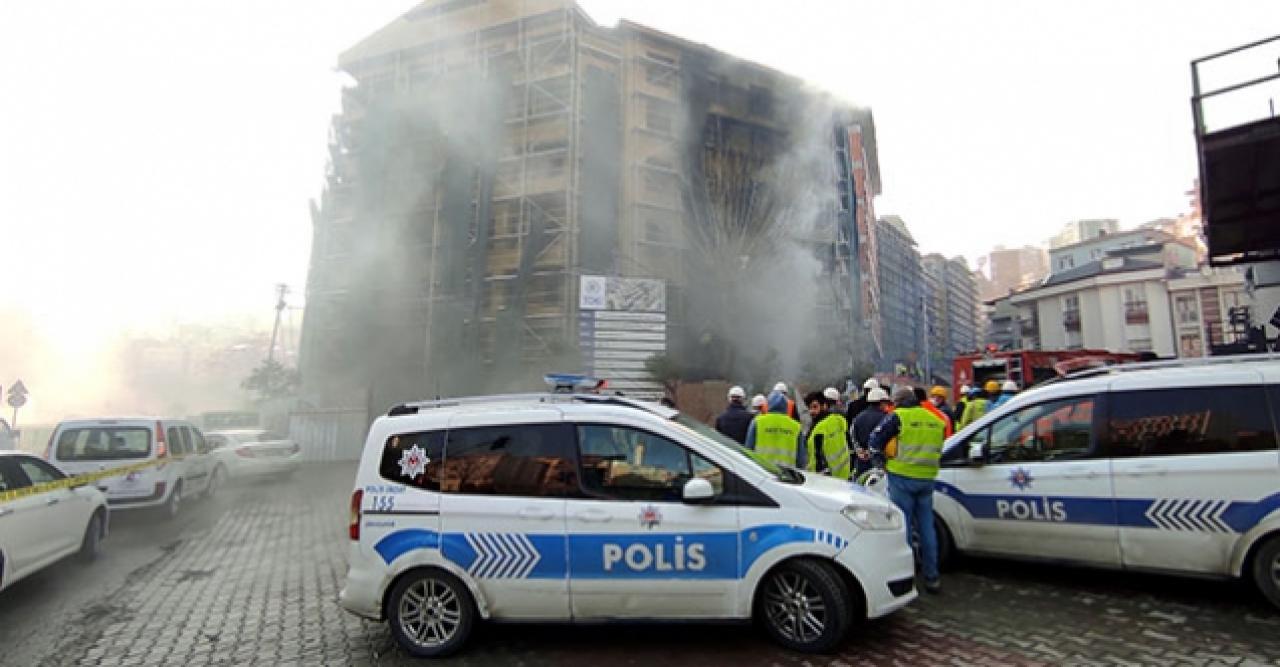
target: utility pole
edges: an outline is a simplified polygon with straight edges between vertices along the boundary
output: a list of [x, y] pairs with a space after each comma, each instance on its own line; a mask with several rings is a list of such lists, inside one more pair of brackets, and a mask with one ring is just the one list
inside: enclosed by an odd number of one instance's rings
[[276, 310], [271, 341], [267, 357], [267, 364], [269, 365], [274, 361], [274, 357], [282, 314], [287, 305], [285, 297], [288, 292], [288, 285], [281, 283], [276, 286], [277, 297]]

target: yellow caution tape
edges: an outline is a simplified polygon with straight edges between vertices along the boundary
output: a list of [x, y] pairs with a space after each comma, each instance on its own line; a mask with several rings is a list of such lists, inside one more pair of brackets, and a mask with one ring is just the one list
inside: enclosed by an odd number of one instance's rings
[[180, 459], [181, 457], [170, 458], [166, 457], [158, 460], [151, 460], [140, 463], [78, 475], [68, 477], [64, 479], [41, 483], [28, 487], [6, 491], [0, 491], [0, 503], [11, 501], [60, 489], [77, 487], [92, 483], [102, 479], [124, 475], [152, 467], [161, 466]]

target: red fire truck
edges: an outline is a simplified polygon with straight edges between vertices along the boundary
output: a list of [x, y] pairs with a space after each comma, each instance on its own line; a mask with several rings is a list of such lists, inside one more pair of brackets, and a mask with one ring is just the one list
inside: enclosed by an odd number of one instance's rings
[[1021, 389], [1086, 368], [1140, 361], [1141, 355], [1133, 353], [1118, 353], [1101, 350], [1080, 349], [1072, 350], [1011, 350], [999, 351], [988, 349], [987, 351], [956, 357], [953, 363], [953, 386], [956, 391], [963, 386], [981, 387], [988, 380], [1004, 381], [1013, 380]]

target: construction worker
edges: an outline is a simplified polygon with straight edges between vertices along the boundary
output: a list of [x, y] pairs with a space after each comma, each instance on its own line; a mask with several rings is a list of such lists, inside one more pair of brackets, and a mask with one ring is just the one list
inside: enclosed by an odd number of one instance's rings
[[807, 463], [801, 424], [787, 414], [786, 395], [775, 391], [770, 394], [768, 401], [768, 412], [760, 414], [753, 419], [748, 429], [745, 446], [753, 450], [762, 459], [775, 464], [793, 466], [803, 469]]
[[971, 387], [966, 384], [961, 386], [958, 394], [956, 400], [955, 408], [952, 412], [952, 421], [958, 430], [959, 424], [962, 420], [969, 396], [971, 392]]
[[946, 389], [940, 386], [936, 386], [930, 389], [926, 398], [921, 398], [917, 395], [920, 400], [919, 405], [934, 414], [939, 418], [943, 420], [946, 425], [946, 429], [945, 433], [946, 437], [950, 437], [954, 431], [951, 417], [946, 409], [945, 401], [946, 393]]
[[717, 431], [741, 444], [745, 444], [747, 432], [753, 418], [752, 414], [745, 407], [745, 390], [739, 386], [729, 388], [728, 395], [728, 405], [725, 411], [716, 418], [715, 427]]
[[913, 532], [918, 536], [926, 591], [937, 594], [941, 589], [938, 567], [937, 538], [934, 526], [932, 504], [935, 484], [945, 436], [945, 423], [926, 408], [915, 404], [915, 394], [909, 389], [900, 389], [892, 395], [896, 409], [884, 419], [871, 435], [871, 448], [882, 452], [892, 439], [897, 438], [896, 452], [887, 460], [885, 468], [888, 473], [890, 498], [903, 511], [906, 522], [906, 539], [911, 545]]
[[[963, 429], [980, 418], [985, 415], [989, 408], [989, 401], [987, 392], [984, 388], [974, 387], [971, 392], [969, 401], [967, 403], [964, 414], [958, 428]], [[999, 385], [993, 381], [989, 381], [986, 385], [988, 388], [994, 386], [994, 390], [998, 390]]]
[[887, 393], [883, 389], [875, 388], [867, 393], [866, 399], [867, 405], [861, 414], [857, 415], [850, 429], [855, 456], [855, 477], [876, 465], [879, 461], [874, 460], [869, 444], [871, 435], [874, 430], [892, 409], [892, 404]]
[[843, 403], [841, 393], [833, 387], [828, 387], [822, 392], [824, 397], [829, 404], [828, 411], [837, 419], [841, 427], [841, 431], [845, 434], [845, 441], [848, 441], [849, 422], [844, 413], [845, 407]]
[[[775, 385], [772, 393], [780, 393], [786, 398], [786, 414], [793, 419], [798, 419], [798, 415], [794, 399], [789, 398], [789, 391], [787, 385], [783, 382], [779, 381]], [[772, 411], [772, 394], [768, 403], [770, 407], [770, 411]]]
[[871, 390], [880, 388], [879, 382], [873, 377], [868, 379], [864, 382], [861, 395], [853, 401], [850, 402], [846, 410], [846, 419], [851, 425], [855, 418], [864, 411], [868, 404], [867, 396]]
[[806, 442], [807, 469], [829, 475], [834, 478], [848, 480], [850, 476], [850, 457], [843, 417], [832, 410], [834, 402], [827, 398], [825, 393], [812, 392], [804, 398], [812, 422]]
[[756, 394], [751, 400], [751, 414], [756, 415], [761, 414], [767, 411], [767, 402], [765, 396], [762, 394]]
[[1006, 380], [1000, 387], [1000, 391], [999, 395], [989, 406], [988, 410], [993, 410], [997, 408], [1012, 399], [1014, 395], [1018, 392], [1018, 386], [1013, 380]]

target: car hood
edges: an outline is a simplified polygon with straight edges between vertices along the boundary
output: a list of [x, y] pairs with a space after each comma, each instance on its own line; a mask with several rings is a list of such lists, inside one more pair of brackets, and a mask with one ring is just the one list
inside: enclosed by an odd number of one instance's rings
[[804, 484], [794, 488], [810, 503], [816, 508], [825, 511], [838, 511], [850, 505], [875, 508], [889, 507], [893, 504], [885, 497], [856, 483], [806, 471]]

